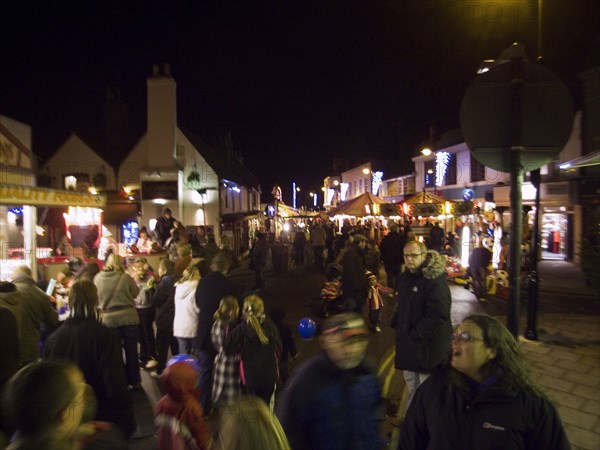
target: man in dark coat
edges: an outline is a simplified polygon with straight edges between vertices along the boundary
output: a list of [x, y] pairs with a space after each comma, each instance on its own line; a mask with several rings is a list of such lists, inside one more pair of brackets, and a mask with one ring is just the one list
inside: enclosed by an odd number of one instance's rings
[[158, 242], [164, 247], [167, 240], [171, 237], [170, 230], [175, 227], [176, 220], [172, 217], [172, 213], [169, 208], [165, 208], [163, 215], [157, 219], [155, 230], [157, 237]]
[[427, 251], [424, 243], [417, 241], [409, 241], [404, 248], [404, 256], [407, 270], [401, 275], [398, 287], [397, 307], [392, 320], [392, 325], [396, 331], [396, 344], [395, 367], [403, 371], [408, 390], [407, 408], [417, 388], [429, 375], [434, 367], [446, 357], [450, 348], [450, 339], [452, 328], [450, 315], [451, 299], [450, 291], [445, 279], [445, 261], [436, 251]]
[[[195, 346], [198, 351], [198, 360], [200, 368], [199, 384], [200, 400], [203, 408], [206, 413], [211, 411], [212, 383], [212, 372], [214, 364], [214, 358], [217, 353], [211, 341], [211, 331], [214, 320], [213, 316], [217, 310], [221, 299], [230, 295], [234, 296], [240, 300], [241, 296], [241, 291], [237, 285], [227, 277], [230, 266], [230, 259], [227, 254], [219, 253], [212, 259], [209, 273], [199, 281], [195, 296], [195, 302], [200, 311]], [[242, 306], [240, 302], [240, 311]]]
[[267, 263], [269, 251], [269, 245], [266, 240], [266, 234], [257, 231], [256, 236], [257, 238], [252, 250], [251, 259], [252, 266], [255, 273], [255, 289], [258, 290], [264, 291], [265, 289], [264, 270]]
[[479, 246], [473, 249], [468, 262], [470, 266], [468, 270], [472, 278], [473, 292], [480, 301], [485, 301], [487, 294], [487, 283], [488, 267], [492, 260], [492, 253], [489, 248], [490, 242], [486, 241], [482, 241]]
[[21, 363], [24, 365], [39, 359], [39, 349], [38, 344], [41, 338], [48, 335], [58, 324], [58, 315], [56, 310], [52, 306], [50, 298], [47, 294], [38, 287], [32, 277], [31, 269], [25, 264], [14, 269], [12, 281], [22, 298], [21, 306], [20, 333], [21, 338], [20, 349]]
[[381, 254], [381, 260], [383, 261], [387, 279], [387, 286], [395, 290], [397, 289], [397, 283], [401, 273], [402, 265], [404, 263], [403, 254], [403, 250], [405, 243], [405, 236], [399, 233], [399, 226], [395, 224], [390, 226], [390, 231], [383, 239], [379, 247]]
[[434, 226], [431, 229], [429, 234], [430, 238], [430, 249], [440, 252], [444, 243], [445, 239], [445, 234], [443, 229], [439, 226], [439, 222], [435, 222]]
[[360, 234], [355, 234], [351, 237], [352, 243], [344, 253], [343, 262], [343, 269], [342, 292], [343, 298], [346, 303], [346, 311], [354, 311], [360, 314], [365, 303], [368, 291], [368, 287], [366, 275], [366, 265], [364, 255], [364, 250], [367, 242], [367, 238]]
[[44, 359], [64, 359], [74, 362], [84, 374], [86, 382], [92, 387], [98, 403], [96, 416], [97, 420], [112, 422], [128, 437], [135, 431], [136, 425], [131, 394], [128, 390], [128, 383], [122, 357], [120, 337], [116, 329], [111, 329], [98, 322], [96, 308], [98, 304], [97, 289], [92, 282], [84, 280], [74, 284], [69, 295], [70, 316], [45, 342], [43, 353]]
[[178, 345], [177, 340], [173, 335], [173, 324], [175, 312], [175, 305], [174, 301], [175, 291], [175, 283], [174, 264], [169, 258], [165, 257], [160, 260], [158, 270], [159, 280], [150, 301], [152, 305], [156, 307], [156, 315], [155, 319], [156, 327], [156, 336], [157, 362], [156, 371], [151, 373], [152, 377], [159, 378], [166, 365], [169, 347], [173, 355], [178, 354]]

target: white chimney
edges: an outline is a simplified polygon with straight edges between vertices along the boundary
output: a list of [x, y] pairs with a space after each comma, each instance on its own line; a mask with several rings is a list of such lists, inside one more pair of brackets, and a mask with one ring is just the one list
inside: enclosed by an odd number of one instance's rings
[[148, 140], [147, 167], [170, 168], [178, 167], [175, 160], [176, 148], [177, 109], [176, 98], [176, 82], [170, 75], [170, 66], [165, 63], [162, 74], [159, 65], [153, 65], [153, 75], [147, 79], [147, 132]]

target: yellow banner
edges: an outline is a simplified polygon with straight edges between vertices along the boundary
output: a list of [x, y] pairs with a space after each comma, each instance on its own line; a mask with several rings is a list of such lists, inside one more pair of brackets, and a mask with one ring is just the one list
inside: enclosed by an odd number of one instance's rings
[[0, 184], [0, 204], [17, 205], [46, 206], [70, 206], [93, 207], [105, 208], [106, 202], [106, 197], [102, 195], [94, 195], [80, 192], [42, 188], [37, 187]]

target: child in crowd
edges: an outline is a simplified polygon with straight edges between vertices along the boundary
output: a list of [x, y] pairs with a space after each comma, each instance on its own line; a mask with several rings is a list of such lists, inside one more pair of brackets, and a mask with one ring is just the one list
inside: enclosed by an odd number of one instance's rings
[[239, 303], [237, 298], [233, 296], [227, 296], [220, 300], [218, 309], [213, 316], [215, 320], [211, 332], [211, 340], [217, 352], [214, 362], [213, 377], [212, 400], [213, 404], [218, 406], [231, 403], [236, 396], [240, 395], [241, 390], [239, 368], [240, 354], [227, 355], [224, 351], [223, 346], [225, 340], [231, 331], [238, 323], [239, 307]]
[[243, 322], [233, 329], [226, 338], [224, 348], [227, 355], [241, 354], [240, 373], [243, 393], [257, 396], [261, 398], [269, 405], [273, 396], [278, 375], [277, 360], [276, 354], [281, 350], [281, 342], [276, 327], [265, 315], [263, 299], [256, 295], [251, 295], [245, 298], [243, 308]]
[[179, 349], [179, 353], [191, 354], [195, 354], [194, 343], [198, 326], [198, 316], [200, 311], [196, 304], [195, 299], [196, 289], [201, 276], [197, 266], [191, 265], [184, 270], [182, 276], [175, 284], [175, 311], [173, 327], [173, 335], [178, 339]]
[[270, 317], [277, 329], [280, 337], [282, 346], [280, 355], [279, 356], [279, 379], [281, 386], [283, 386], [289, 377], [289, 373], [287, 363], [289, 359], [294, 359], [298, 356], [297, 349], [292, 330], [288, 324], [284, 321], [286, 313], [284, 309], [280, 307], [272, 307], [270, 310]]
[[159, 400], [154, 409], [154, 420], [157, 430], [158, 448], [162, 450], [211, 450], [215, 448], [211, 433], [205, 421], [203, 411], [198, 399], [198, 370], [186, 362], [175, 362], [166, 368], [161, 376], [161, 380], [165, 395]]
[[380, 294], [392, 294], [394, 291], [390, 288], [385, 286], [378, 282], [376, 276], [371, 271], [366, 271], [366, 275], [368, 283], [369, 289], [367, 296], [367, 302], [369, 309], [369, 317], [371, 324], [372, 330], [378, 334], [382, 331], [380, 326], [381, 320], [381, 312], [384, 305], [382, 295]]

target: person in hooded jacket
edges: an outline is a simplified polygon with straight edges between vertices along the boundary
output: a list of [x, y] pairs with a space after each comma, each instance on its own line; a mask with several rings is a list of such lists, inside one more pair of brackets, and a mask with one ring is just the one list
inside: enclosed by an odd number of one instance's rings
[[256, 396], [263, 399], [269, 406], [278, 377], [278, 355], [281, 350], [281, 341], [276, 327], [270, 319], [266, 317], [263, 300], [258, 295], [251, 295], [245, 298], [243, 306], [243, 321], [229, 333], [225, 340], [224, 347], [226, 354], [231, 355], [241, 354], [240, 373], [243, 393]]
[[211, 433], [204, 418], [204, 413], [198, 399], [198, 373], [196, 367], [184, 362], [175, 362], [166, 368], [161, 377], [165, 395], [159, 400], [154, 409], [155, 423], [157, 430], [158, 448], [162, 450], [211, 450], [215, 448]]
[[450, 291], [445, 279], [445, 261], [438, 252], [428, 250], [422, 242], [412, 240], [405, 245], [403, 254], [407, 270], [401, 274], [397, 288], [397, 305], [392, 320], [392, 326], [396, 331], [396, 343], [395, 368], [402, 370], [408, 389], [406, 409], [418, 387], [428, 376], [436, 365], [441, 362], [448, 353], [452, 328], [450, 315], [451, 299]]

